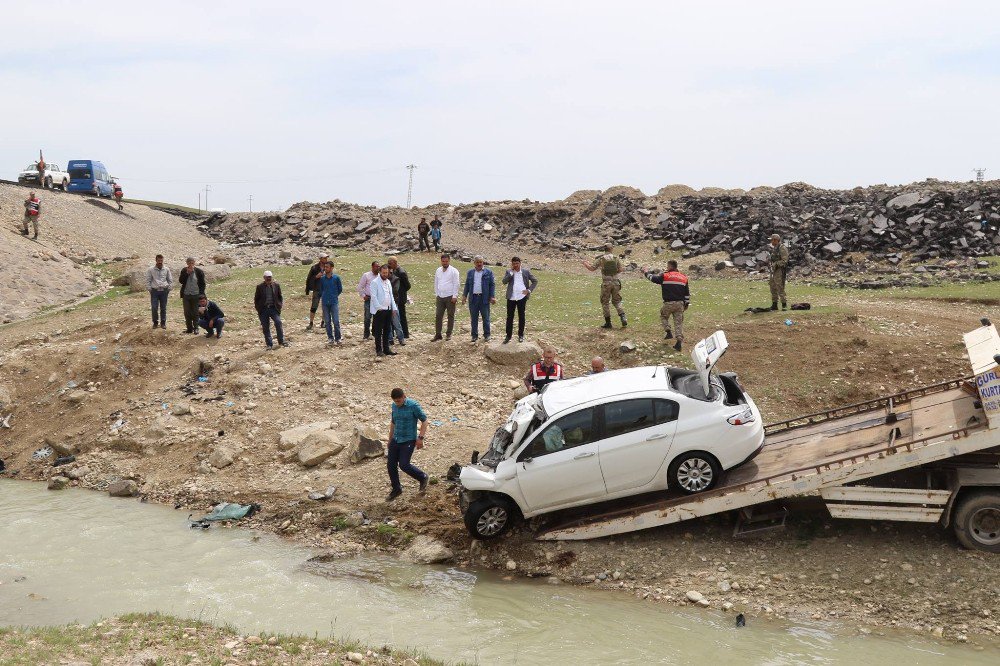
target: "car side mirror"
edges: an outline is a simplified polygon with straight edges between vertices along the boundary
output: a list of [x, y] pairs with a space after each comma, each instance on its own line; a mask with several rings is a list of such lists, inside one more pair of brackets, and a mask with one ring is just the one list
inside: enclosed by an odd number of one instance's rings
[[533, 459], [532, 457], [528, 457], [524, 459], [521, 462], [525, 464], [530, 463], [534, 460]]

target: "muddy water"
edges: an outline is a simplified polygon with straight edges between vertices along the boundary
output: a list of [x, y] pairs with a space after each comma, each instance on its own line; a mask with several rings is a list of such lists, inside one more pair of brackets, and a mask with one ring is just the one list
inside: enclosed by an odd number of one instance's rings
[[359, 639], [369, 644], [415, 648], [440, 659], [484, 664], [735, 663], [776, 665], [881, 663], [934, 664], [998, 664], [998, 652], [938, 644], [924, 639], [860, 636], [842, 627], [818, 624], [779, 626], [750, 619], [746, 628], [734, 628], [732, 615], [682, 610], [636, 601], [624, 595], [540, 583], [503, 581], [493, 574], [442, 567], [411, 566], [386, 557], [361, 558], [327, 564], [302, 566], [314, 552], [269, 536], [233, 529], [190, 530], [183, 512], [81, 490], [47, 491], [43, 485], [0, 479], [0, 625], [45, 625], [92, 620], [125, 612], [154, 610], [237, 626], [246, 631], [272, 631]]

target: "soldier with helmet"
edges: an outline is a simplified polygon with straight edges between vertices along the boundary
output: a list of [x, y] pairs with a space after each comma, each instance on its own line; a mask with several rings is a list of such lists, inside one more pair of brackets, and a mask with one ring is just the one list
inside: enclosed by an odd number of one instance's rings
[[769, 283], [772, 303], [770, 309], [774, 311], [778, 310], [778, 302], [780, 298], [782, 311], [787, 308], [787, 302], [785, 290], [786, 275], [789, 255], [787, 246], [782, 243], [780, 235], [772, 234], [770, 241], [770, 248], [769, 263], [771, 275]]
[[600, 270], [602, 278], [600, 303], [601, 301], [605, 323], [601, 328], [612, 329], [610, 305], [613, 304], [621, 321], [622, 327], [628, 327], [625, 311], [621, 304], [622, 300], [621, 293], [621, 282], [618, 276], [623, 270], [622, 262], [613, 252], [613, 247], [610, 243], [604, 247], [605, 253], [597, 257], [593, 264], [589, 261], [583, 261], [584, 267], [591, 271]]

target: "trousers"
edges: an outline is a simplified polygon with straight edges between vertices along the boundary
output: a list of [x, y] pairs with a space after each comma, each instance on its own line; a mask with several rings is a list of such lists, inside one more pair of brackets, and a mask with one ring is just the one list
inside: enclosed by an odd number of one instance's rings
[[512, 337], [514, 312], [516, 310], [518, 317], [518, 338], [523, 337], [525, 328], [526, 306], [528, 297], [517, 300], [507, 300], [507, 306], [506, 329], [506, 337]]
[[339, 301], [334, 301], [330, 304], [322, 303], [322, 309], [323, 325], [327, 333], [328, 340], [335, 341], [341, 340], [341, 331], [339, 319]]
[[619, 316], [621, 317], [625, 316], [625, 311], [621, 304], [622, 300], [621, 293], [621, 281], [615, 277], [611, 279], [604, 279], [601, 286], [600, 301], [602, 306], [603, 314], [606, 319], [610, 318], [610, 305], [613, 304]]
[[[187, 331], [193, 331], [197, 329], [199, 325], [199, 315], [198, 308], [200, 295], [185, 295], [182, 297], [183, 303], [185, 326]], [[192, 276], [190, 279], [194, 279]]]
[[272, 306], [259, 311], [258, 314], [266, 345], [269, 348], [273, 347], [273, 341], [271, 333], [271, 323], [273, 320], [277, 339], [279, 344], [284, 344], [283, 328], [280, 313]]
[[154, 326], [159, 324], [165, 326], [166, 322], [166, 316], [167, 304], [169, 293], [169, 289], [158, 290], [150, 289], [152, 322]]
[[[675, 337], [679, 342], [683, 340], [684, 301], [665, 301], [661, 309], [660, 316], [664, 331], [673, 331]], [[673, 316], [673, 327], [671, 330], [670, 321]]]
[[482, 294], [471, 294], [469, 298], [469, 306], [471, 321], [471, 335], [473, 340], [478, 339], [479, 333], [479, 319], [482, 318], [483, 335], [488, 339], [491, 333], [490, 310], [490, 304], [489, 299]]
[[393, 439], [388, 443], [387, 458], [387, 470], [393, 490], [402, 490], [399, 475], [400, 468], [406, 474], [419, 481], [423, 481], [427, 476], [424, 472], [411, 463], [411, 458], [414, 452], [416, 441], [412, 440], [408, 442], [398, 442]]
[[436, 297], [435, 332], [435, 337], [441, 337], [445, 311], [448, 316], [447, 330], [446, 334], [449, 338], [453, 332], [455, 317], [456, 303], [452, 301], [451, 297]]

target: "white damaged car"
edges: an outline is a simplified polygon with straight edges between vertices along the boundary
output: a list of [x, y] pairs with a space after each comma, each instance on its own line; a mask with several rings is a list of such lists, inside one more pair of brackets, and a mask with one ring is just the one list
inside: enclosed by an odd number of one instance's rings
[[717, 484], [723, 472], [752, 459], [764, 445], [764, 428], [759, 410], [732, 373], [720, 374], [713, 369], [728, 347], [724, 332], [718, 331], [695, 346], [691, 354], [697, 371], [663, 366], [622, 369], [548, 384], [542, 391], [519, 400], [505, 424], [495, 432], [488, 451], [460, 471], [460, 503], [467, 528], [475, 539], [494, 539], [507, 531], [516, 520], [556, 511], [669, 488], [688, 494], [708, 490]]

